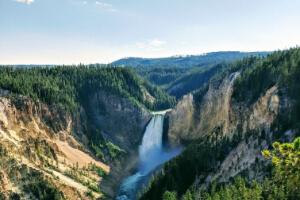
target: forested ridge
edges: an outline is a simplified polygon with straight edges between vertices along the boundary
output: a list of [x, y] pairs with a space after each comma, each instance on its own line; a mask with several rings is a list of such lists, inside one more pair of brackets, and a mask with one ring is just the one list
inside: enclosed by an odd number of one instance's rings
[[[182, 76], [186, 75], [186, 74], [200, 69], [198, 67], [194, 65], [187, 67], [177, 66], [179, 65], [162, 64], [164, 65], [156, 65], [146, 66], [142, 65], [132, 66], [127, 66], [132, 69], [141, 76], [149, 81], [153, 84], [161, 86], [166, 87], [169, 85], [174, 81]], [[205, 66], [202, 68], [206, 68]]]
[[[142, 77], [154, 85], [161, 86], [161, 89], [167, 92], [171, 95], [175, 95], [179, 99], [182, 95], [199, 88], [217, 73], [219, 73], [229, 66], [231, 62], [248, 57], [254, 56], [261, 57], [267, 56], [269, 52], [228, 52], [213, 52], [201, 55], [176, 56], [164, 58], [126, 58], [115, 61], [111, 63], [111, 66], [119, 66], [121, 65], [130, 68]], [[39, 66], [33, 65], [15, 65], [14, 68], [32, 68], [41, 67], [46, 68], [46, 65]], [[97, 67], [106, 67], [110, 65], [98, 64], [86, 66], [90, 68]], [[53, 65], [48, 65], [49, 68], [56, 67]]]
[[170, 84], [166, 89], [167, 92], [171, 95], [176, 96], [176, 98], [179, 98], [188, 93], [195, 90], [200, 88], [204, 85], [209, 82], [209, 80], [217, 74], [221, 73], [229, 67], [230, 67], [230, 63], [221, 63], [214, 65], [214, 66], [203, 69], [197, 70], [180, 77], [174, 81], [170, 83]]
[[[59, 66], [48, 68], [49, 67], [15, 68], [7, 66], [0, 66], [0, 88], [9, 90], [14, 93], [22, 94], [31, 98], [35, 101], [39, 100], [49, 105], [58, 104], [62, 105], [66, 109], [74, 113], [76, 112], [80, 105], [85, 105], [91, 95], [100, 90], [104, 90], [110, 93], [118, 95], [125, 98], [130, 99], [133, 103], [141, 105], [151, 110], [158, 110], [173, 107], [176, 101], [175, 98], [168, 95], [157, 87], [142, 79], [129, 68], [106, 66], [108, 67], [78, 65], [80, 66]], [[147, 90], [154, 98], [154, 102], [150, 102], [143, 98], [143, 90]]]
[[178, 99], [182, 97], [185, 94], [201, 87], [211, 78], [216, 74], [223, 72], [226, 68], [231, 67], [231, 63], [237, 60], [256, 56], [258, 58], [266, 56], [271, 52], [213, 52], [198, 56], [190, 55], [192, 56], [183, 56], [163, 58], [155, 58], [151, 59], [143, 58], [129, 58], [121, 59], [112, 63], [115, 64], [123, 65], [132, 69], [141, 76], [156, 85], [161, 86], [168, 94], [173, 95]]

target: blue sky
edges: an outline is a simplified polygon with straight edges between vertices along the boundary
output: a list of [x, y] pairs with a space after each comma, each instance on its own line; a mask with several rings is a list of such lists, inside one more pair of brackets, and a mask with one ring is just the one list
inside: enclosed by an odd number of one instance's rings
[[107, 63], [120, 58], [132, 56], [137, 57], [164, 57], [181, 54], [200, 54], [205, 52], [235, 50], [244, 51], [256, 51], [285, 49], [300, 44], [300, 0], [294, 0], [96, 0], [0, 0], [0, 64], [50, 64]]

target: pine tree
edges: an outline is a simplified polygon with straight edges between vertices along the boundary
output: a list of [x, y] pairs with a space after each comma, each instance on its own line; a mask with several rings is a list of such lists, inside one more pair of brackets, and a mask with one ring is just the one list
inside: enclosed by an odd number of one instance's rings
[[174, 195], [174, 194], [168, 191], [166, 191], [163, 196], [162, 199], [163, 200], [176, 200], [175, 196]]
[[188, 189], [183, 197], [183, 200], [192, 200], [192, 196], [190, 190]]
[[152, 186], [152, 183], [153, 185], [155, 178], [154, 180], [154, 176], [155, 175], [151, 174], [151, 178], [148, 184], [148, 190], [150, 190]]
[[146, 194], [147, 190], [146, 186], [143, 184], [142, 187], [142, 193], [145, 194]]
[[274, 146], [275, 151], [272, 152], [272, 154], [267, 150], [262, 151], [263, 156], [268, 159], [272, 159], [272, 163], [274, 164], [276, 173], [274, 179], [279, 183], [286, 185], [286, 189], [288, 190], [290, 194], [290, 198], [300, 198], [300, 190], [299, 192], [300, 184], [300, 169], [299, 165], [300, 165], [299, 159], [300, 151], [300, 138], [296, 138], [293, 143], [287, 143], [281, 144], [278, 142], [273, 143], [273, 148]]
[[140, 191], [139, 189], [137, 194], [136, 197], [137, 200], [141, 199], [142, 195]]

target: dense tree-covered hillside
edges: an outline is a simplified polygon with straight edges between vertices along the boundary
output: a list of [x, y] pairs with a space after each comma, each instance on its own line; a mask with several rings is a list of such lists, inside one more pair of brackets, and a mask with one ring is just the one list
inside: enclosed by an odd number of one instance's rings
[[205, 66], [201, 67], [194, 65], [187, 67], [183, 67], [176, 65], [162, 64], [164, 65], [158, 65], [144, 66], [145, 65], [132, 66], [128, 67], [132, 69], [141, 76], [149, 81], [153, 84], [166, 87], [167, 86], [177, 79], [186, 74], [195, 71], [200, 69], [198, 68], [208, 68]]
[[261, 57], [266, 56], [269, 52], [252, 52], [248, 53], [238, 52], [214, 52], [198, 56], [175, 57], [146, 59], [140, 58], [127, 58], [111, 63], [114, 64], [119, 64], [124, 65], [132, 69], [144, 78], [151, 82], [151, 83], [162, 87], [168, 94], [176, 96], [176, 98], [180, 98], [185, 94], [201, 87], [211, 78], [217, 73], [224, 71], [228, 66], [229, 68], [231, 62], [248, 57], [254, 56]]
[[180, 98], [184, 95], [190, 92], [197, 93], [198, 90], [203, 91], [203, 89], [207, 88], [207, 84], [212, 81], [221, 80], [228, 74], [240, 70], [245, 70], [252, 69], [254, 65], [262, 59], [261, 57], [255, 57], [251, 56], [230, 63], [226, 62], [219, 63], [212, 66], [202, 67], [204, 68], [197, 69], [191, 72], [189, 72], [173, 81], [167, 86], [164, 88], [167, 93], [171, 95], [176, 96], [176, 98]]
[[[263, 155], [268, 159], [272, 159], [274, 167], [273, 173], [270, 178], [266, 178], [260, 186], [256, 180], [255, 180], [250, 183], [247, 179], [243, 179], [241, 176], [237, 177], [234, 184], [228, 186], [219, 184], [216, 179], [209, 190], [198, 189], [197, 187], [193, 187], [185, 192], [182, 199], [187, 200], [197, 200], [201, 199], [206, 200], [237, 200], [242, 199], [257, 200], [262, 199], [267, 200], [300, 199], [300, 193], [299, 188], [300, 184], [299, 179], [300, 178], [299, 163], [298, 159], [300, 151], [300, 138], [298, 138], [292, 143], [279, 144], [278, 142], [273, 144], [275, 151], [273, 151], [273, 157], [269, 151], [262, 151]], [[167, 190], [162, 197], [163, 200], [176, 200], [177, 193], [173, 193]]]
[[233, 97], [238, 101], [246, 101], [250, 104], [259, 97], [261, 93], [276, 85], [278, 86], [280, 94], [285, 93], [292, 99], [297, 101], [294, 111], [294, 116], [298, 122], [300, 118], [300, 48], [297, 48], [286, 51], [282, 51], [274, 53], [270, 55], [265, 59], [261, 62], [257, 63], [256, 67], [252, 69], [247, 71], [243, 76], [237, 78], [237, 79], [234, 83], [234, 88]]
[[[77, 66], [59, 66], [50, 68], [46, 67], [19, 68], [7, 67], [4, 66], [0, 67], [0, 88], [9, 90], [14, 93], [18, 93], [33, 98], [35, 101], [40, 100], [48, 105], [59, 104], [75, 113], [79, 105], [83, 105], [88, 102], [89, 97], [96, 92], [103, 90], [129, 99], [134, 103], [142, 105], [151, 110], [164, 109], [172, 107], [175, 103], [175, 98], [168, 95], [158, 88], [143, 80], [130, 69], [121, 67], [109, 67], [91, 66], [87, 67], [82, 65]], [[155, 98], [152, 103], [143, 98], [143, 90], [148, 92]]]
[[[256, 64], [260, 62], [264, 59], [260, 57], [256, 57], [250, 56], [252, 57], [247, 57], [241, 60], [238, 60], [228, 64], [218, 64], [215, 66], [217, 69], [220, 68], [219, 70], [212, 68], [202, 72], [204, 73], [208, 73], [210, 78], [207, 82], [202, 83], [202, 86], [197, 89], [194, 90], [193, 93], [195, 97], [196, 101], [196, 105], [198, 105], [202, 100], [203, 95], [207, 92], [209, 84], [212, 83], [218, 83], [218, 84], [227, 76], [225, 75], [230, 75], [231, 73], [238, 72], [243, 73], [241, 72], [247, 71], [258, 65]], [[193, 83], [192, 81], [191, 84]]]
[[195, 70], [195, 71], [182, 76], [171, 83], [166, 89], [166, 90], [170, 95], [175, 96], [177, 97], [175, 98], [179, 98], [188, 93], [202, 87], [205, 83], [208, 83], [211, 78], [217, 74], [221, 73], [222, 72], [230, 66], [230, 64], [228, 63], [220, 63], [206, 69]]

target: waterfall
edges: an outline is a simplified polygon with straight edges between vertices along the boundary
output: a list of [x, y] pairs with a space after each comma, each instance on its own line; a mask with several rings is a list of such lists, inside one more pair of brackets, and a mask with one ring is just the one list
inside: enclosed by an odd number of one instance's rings
[[164, 115], [162, 114], [155, 114], [150, 122], [147, 127], [143, 138], [142, 143], [139, 148], [139, 154], [141, 161], [140, 171], [145, 174], [151, 170], [153, 170], [159, 163], [161, 159], [160, 158], [162, 155], [162, 143], [163, 125]]
[[138, 171], [133, 175], [124, 180], [119, 189], [116, 200], [136, 200], [136, 195], [139, 189], [141, 189], [142, 184], [146, 185], [150, 178], [151, 173], [156, 167], [180, 153], [182, 149], [178, 149], [171, 152], [164, 152], [163, 149], [162, 142], [163, 130], [164, 112], [160, 112], [159, 114], [154, 114], [151, 120], [147, 126], [142, 141], [142, 143], [139, 147], [140, 163], [138, 167]]

